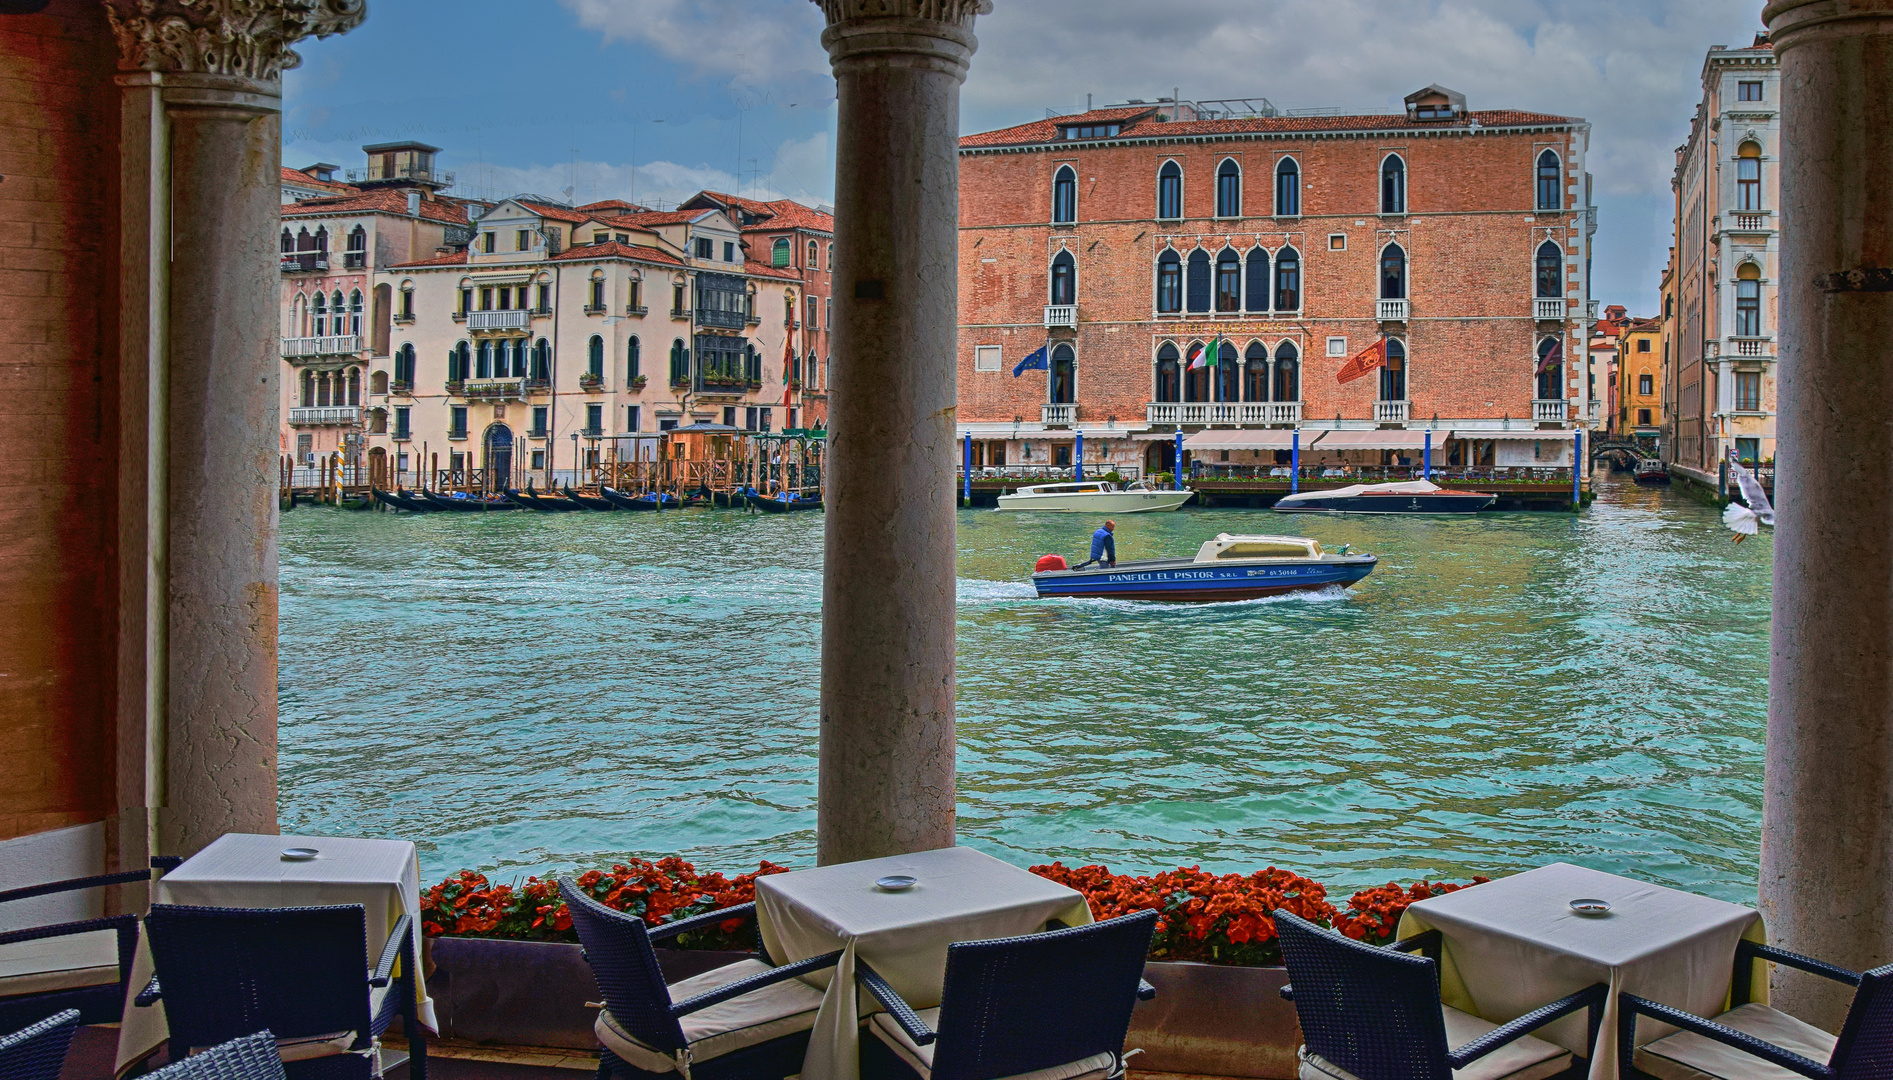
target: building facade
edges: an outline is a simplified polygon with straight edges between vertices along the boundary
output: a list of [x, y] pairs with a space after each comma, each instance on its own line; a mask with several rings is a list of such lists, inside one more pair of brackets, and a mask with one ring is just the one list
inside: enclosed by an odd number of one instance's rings
[[[1264, 433], [1250, 438], [1218, 436], [1217, 464], [1267, 464], [1288, 459], [1289, 431], [1334, 432], [1335, 461], [1379, 464], [1419, 455], [1421, 430], [1463, 433], [1434, 459], [1469, 465], [1569, 465], [1571, 428], [1602, 422], [1585, 371], [1590, 243], [1596, 225], [1584, 163], [1589, 127], [1582, 119], [1508, 111], [1469, 112], [1461, 95], [1433, 86], [1409, 96], [1406, 115], [1293, 117], [1229, 113], [1220, 103], [1136, 102], [962, 138], [959, 413], [976, 465], [1065, 464], [1082, 430], [1086, 460], [1161, 472], [1174, 466], [1174, 434], [1226, 428]], [[1387, 361], [1359, 381], [1336, 382], [1343, 364], [1384, 337]], [[1043, 367], [1019, 365], [1043, 346]]]
[[1703, 98], [1692, 121], [1689, 140], [1677, 150], [1674, 180], [1675, 244], [1665, 290], [1672, 354], [1671, 380], [1664, 393], [1673, 404], [1664, 454], [1670, 464], [1713, 484], [1728, 449], [1734, 448], [1742, 460], [1760, 463], [1774, 459], [1778, 344], [1775, 334], [1779, 258], [1780, 86], [1775, 53], [1765, 37], [1758, 37], [1750, 48], [1709, 50], [1702, 71]]
[[1661, 357], [1661, 320], [1654, 318], [1631, 318], [1623, 325], [1619, 338], [1618, 362], [1612, 431], [1619, 435], [1635, 439], [1653, 448], [1659, 448], [1664, 420], [1662, 391], [1664, 372]]

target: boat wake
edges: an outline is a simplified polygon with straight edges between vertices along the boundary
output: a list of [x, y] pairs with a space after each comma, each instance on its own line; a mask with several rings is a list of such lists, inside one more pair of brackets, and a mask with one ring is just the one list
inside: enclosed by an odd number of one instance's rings
[[962, 607], [1021, 604], [1046, 605], [1145, 613], [1156, 612], [1183, 612], [1216, 609], [1254, 607], [1282, 604], [1312, 604], [1342, 602], [1349, 598], [1348, 588], [1337, 585], [1317, 590], [1307, 590], [1268, 596], [1230, 600], [1184, 603], [1092, 597], [1039, 597], [1031, 583], [996, 581], [961, 578], [957, 584], [957, 603]]

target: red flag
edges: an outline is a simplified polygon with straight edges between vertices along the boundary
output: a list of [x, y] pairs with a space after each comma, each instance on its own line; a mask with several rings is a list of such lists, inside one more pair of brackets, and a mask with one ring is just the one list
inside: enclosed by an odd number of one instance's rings
[[1552, 348], [1546, 351], [1538, 365], [1536, 373], [1541, 375], [1546, 373], [1562, 361], [1562, 337], [1553, 339]]
[[1380, 339], [1353, 357], [1337, 374], [1337, 382], [1344, 384], [1364, 376], [1374, 369], [1387, 365], [1387, 338], [1384, 334]]
[[792, 392], [791, 371], [794, 359], [793, 341], [790, 335], [785, 334], [784, 369], [783, 373], [785, 388], [783, 406], [785, 410], [792, 407], [791, 396]]

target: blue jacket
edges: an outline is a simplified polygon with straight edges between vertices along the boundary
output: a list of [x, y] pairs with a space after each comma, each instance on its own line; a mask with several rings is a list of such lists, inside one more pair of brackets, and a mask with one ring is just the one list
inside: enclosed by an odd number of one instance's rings
[[1093, 533], [1090, 557], [1092, 561], [1102, 560], [1115, 563], [1116, 559], [1113, 532], [1101, 527]]

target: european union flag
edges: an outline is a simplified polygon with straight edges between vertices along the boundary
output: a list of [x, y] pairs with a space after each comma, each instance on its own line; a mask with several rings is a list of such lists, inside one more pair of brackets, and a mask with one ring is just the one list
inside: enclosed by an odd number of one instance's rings
[[1049, 370], [1046, 347], [1041, 346], [1041, 348], [1025, 356], [1014, 369], [1013, 376], [1017, 377], [1027, 370]]

